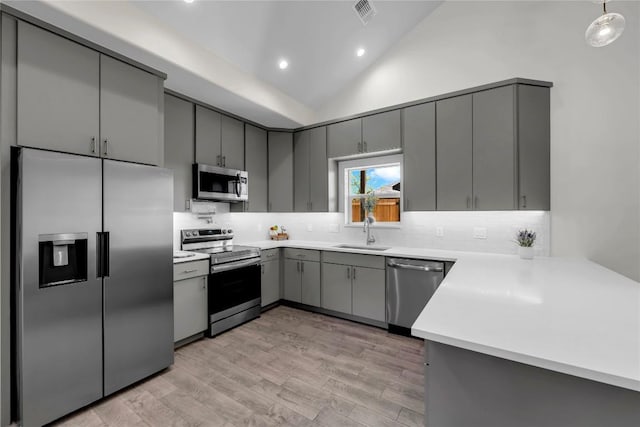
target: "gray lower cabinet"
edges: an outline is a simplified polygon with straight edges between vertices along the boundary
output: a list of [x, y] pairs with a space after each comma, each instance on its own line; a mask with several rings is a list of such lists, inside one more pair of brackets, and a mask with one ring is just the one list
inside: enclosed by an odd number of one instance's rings
[[217, 112], [198, 105], [195, 106], [195, 159], [197, 163], [215, 166], [221, 166], [221, 114]]
[[100, 53], [22, 21], [18, 21], [17, 70], [17, 141], [19, 145], [48, 149], [71, 153], [99, 156], [98, 140], [99, 136], [100, 78]]
[[326, 212], [328, 208], [328, 170], [326, 140], [326, 126], [294, 133], [294, 211], [299, 212]]
[[318, 307], [320, 306], [320, 266], [318, 261], [303, 261], [291, 259], [285, 259], [284, 266], [285, 273], [284, 276], [284, 299], [290, 301], [297, 302]]
[[322, 262], [322, 279], [321, 294], [322, 308], [348, 314], [352, 314], [352, 287], [351, 283], [352, 267], [347, 265], [327, 263], [328, 262]]
[[362, 120], [362, 152], [369, 153], [388, 150], [401, 148], [402, 144], [401, 127], [401, 114], [400, 110], [394, 110], [365, 117]]
[[283, 299], [294, 302], [301, 302], [301, 290], [300, 267], [300, 260], [284, 259], [284, 288]]
[[206, 330], [207, 326], [207, 285], [209, 264], [207, 259], [201, 261], [197, 261], [174, 264], [174, 343], [202, 332]]
[[334, 158], [347, 156], [360, 153], [362, 152], [362, 119], [358, 118], [329, 125], [327, 128], [327, 154], [329, 158]]
[[381, 322], [386, 322], [386, 288], [385, 257], [327, 251], [323, 252], [322, 275], [322, 307], [331, 310]]
[[261, 278], [261, 304], [263, 307], [278, 301], [280, 300], [280, 263], [278, 259], [274, 260], [266, 261], [261, 262], [262, 275]]
[[161, 128], [163, 128], [162, 106], [163, 98], [163, 83], [161, 79], [149, 73], [107, 56], [101, 54], [100, 67], [100, 117], [101, 153], [103, 157], [118, 160], [124, 160], [153, 165], [162, 165], [163, 156]]
[[365, 267], [354, 267], [352, 277], [352, 314], [366, 318], [385, 322], [386, 316], [385, 306], [386, 296], [386, 277], [384, 269], [377, 269]]
[[437, 152], [436, 156], [437, 168], [437, 210], [463, 211], [472, 209], [473, 183], [472, 167], [473, 161], [473, 151], [472, 140], [473, 136], [472, 95], [465, 95], [446, 99], [436, 102], [436, 130]]
[[473, 94], [473, 209], [478, 210], [511, 210], [516, 208], [516, 180], [515, 176], [516, 170], [515, 158], [516, 154], [515, 127], [515, 86], [505, 86]]
[[285, 248], [284, 253], [285, 258], [284, 265], [284, 299], [290, 301], [302, 303], [307, 305], [320, 307], [320, 252], [315, 250]]
[[404, 168], [403, 187], [404, 211], [428, 211], [436, 209], [436, 113], [435, 102], [431, 102], [403, 109]]
[[312, 261], [300, 261], [301, 277], [301, 303], [317, 307], [320, 307], [321, 299], [320, 262]]
[[244, 205], [245, 211], [256, 212], [266, 212], [268, 209], [268, 161], [267, 138], [267, 132], [251, 125], [247, 124], [245, 131], [246, 169], [249, 175], [249, 199]]
[[222, 166], [227, 168], [241, 170], [245, 170], [245, 157], [244, 134], [244, 122], [224, 115], [221, 118], [221, 144]]
[[187, 212], [187, 201], [191, 199], [192, 193], [192, 166], [194, 159], [194, 129], [193, 125], [194, 115], [194, 107], [192, 103], [165, 93], [165, 138], [164, 149], [165, 167], [173, 170], [174, 190], [174, 212]]
[[293, 211], [293, 138], [292, 133], [286, 132], [268, 132], [268, 171], [269, 175], [268, 184], [269, 212], [289, 212]]
[[21, 145], [72, 153], [95, 156], [155, 165], [163, 164], [163, 80], [157, 76], [22, 21], [18, 21], [17, 66], [17, 143]]

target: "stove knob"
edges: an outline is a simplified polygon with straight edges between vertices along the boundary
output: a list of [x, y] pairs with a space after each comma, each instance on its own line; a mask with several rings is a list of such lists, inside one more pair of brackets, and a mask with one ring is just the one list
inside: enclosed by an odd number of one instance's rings
[[191, 235], [191, 232], [187, 232], [185, 233], [186, 237], [191, 237], [192, 233]]
[[228, 229], [227, 232], [227, 233], [232, 234], [233, 230], [232, 232], [232, 229]]
[[198, 231], [195, 231], [191, 234], [195, 237], [197, 237], [199, 235]]
[[224, 229], [220, 232], [222, 232], [222, 234], [226, 234], [227, 232], [228, 231]]

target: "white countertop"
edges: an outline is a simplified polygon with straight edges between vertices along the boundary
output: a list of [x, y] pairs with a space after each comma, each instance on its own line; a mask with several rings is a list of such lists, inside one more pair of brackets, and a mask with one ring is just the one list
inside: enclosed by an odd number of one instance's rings
[[245, 243], [262, 249], [286, 247], [326, 250], [387, 256], [457, 261], [412, 327], [412, 335], [422, 338], [633, 390], [640, 391], [640, 284], [588, 260], [540, 257], [533, 260], [521, 260], [516, 256], [415, 248], [393, 247], [383, 252], [337, 248], [335, 242], [288, 241], [265, 241]]
[[[186, 262], [196, 261], [208, 259], [211, 257], [207, 254], [188, 251], [173, 251], [173, 263], [176, 264]], [[187, 254], [189, 256], [183, 256]]]

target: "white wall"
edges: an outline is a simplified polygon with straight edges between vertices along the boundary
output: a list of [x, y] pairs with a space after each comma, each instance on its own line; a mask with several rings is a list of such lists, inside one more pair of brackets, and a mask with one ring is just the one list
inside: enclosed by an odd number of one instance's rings
[[552, 81], [554, 85], [551, 91], [551, 251], [553, 255], [585, 256], [636, 280], [640, 280], [640, 177], [639, 173], [640, 135], [640, 58], [640, 3], [617, 1], [609, 4], [609, 10], [621, 12], [626, 18], [626, 29], [622, 37], [610, 46], [598, 49], [587, 46], [584, 40], [584, 30], [600, 12], [600, 7], [589, 1], [510, 1], [447, 1], [421, 23], [346, 91], [323, 107], [319, 114], [321, 121], [514, 77], [521, 77]]
[[[536, 230], [538, 237], [535, 250], [538, 255], [549, 255], [549, 245], [550, 223], [548, 212], [411, 212], [403, 214], [403, 222], [400, 228], [374, 228], [373, 233], [378, 245], [433, 248], [442, 249], [514, 254], [518, 251], [513, 237], [518, 229], [525, 228]], [[235, 243], [248, 243], [268, 239], [268, 230], [271, 225], [285, 226], [291, 238], [297, 240], [365, 244], [365, 235], [361, 227], [344, 227], [344, 213], [227, 213], [221, 208], [213, 218], [218, 225], [235, 229]], [[174, 213], [174, 248], [179, 250], [179, 229], [207, 227], [207, 221], [189, 213]], [[474, 227], [486, 228], [487, 239], [473, 239]], [[442, 237], [436, 237], [436, 227], [442, 227], [444, 232]]]

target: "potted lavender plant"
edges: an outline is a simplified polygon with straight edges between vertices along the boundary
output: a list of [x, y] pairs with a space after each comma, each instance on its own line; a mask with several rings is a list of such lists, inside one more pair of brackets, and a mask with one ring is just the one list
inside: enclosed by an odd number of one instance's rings
[[523, 229], [519, 230], [516, 236], [516, 241], [519, 246], [519, 255], [521, 259], [529, 259], [529, 260], [534, 258], [534, 250], [533, 246], [536, 239], [536, 234], [534, 230]]

